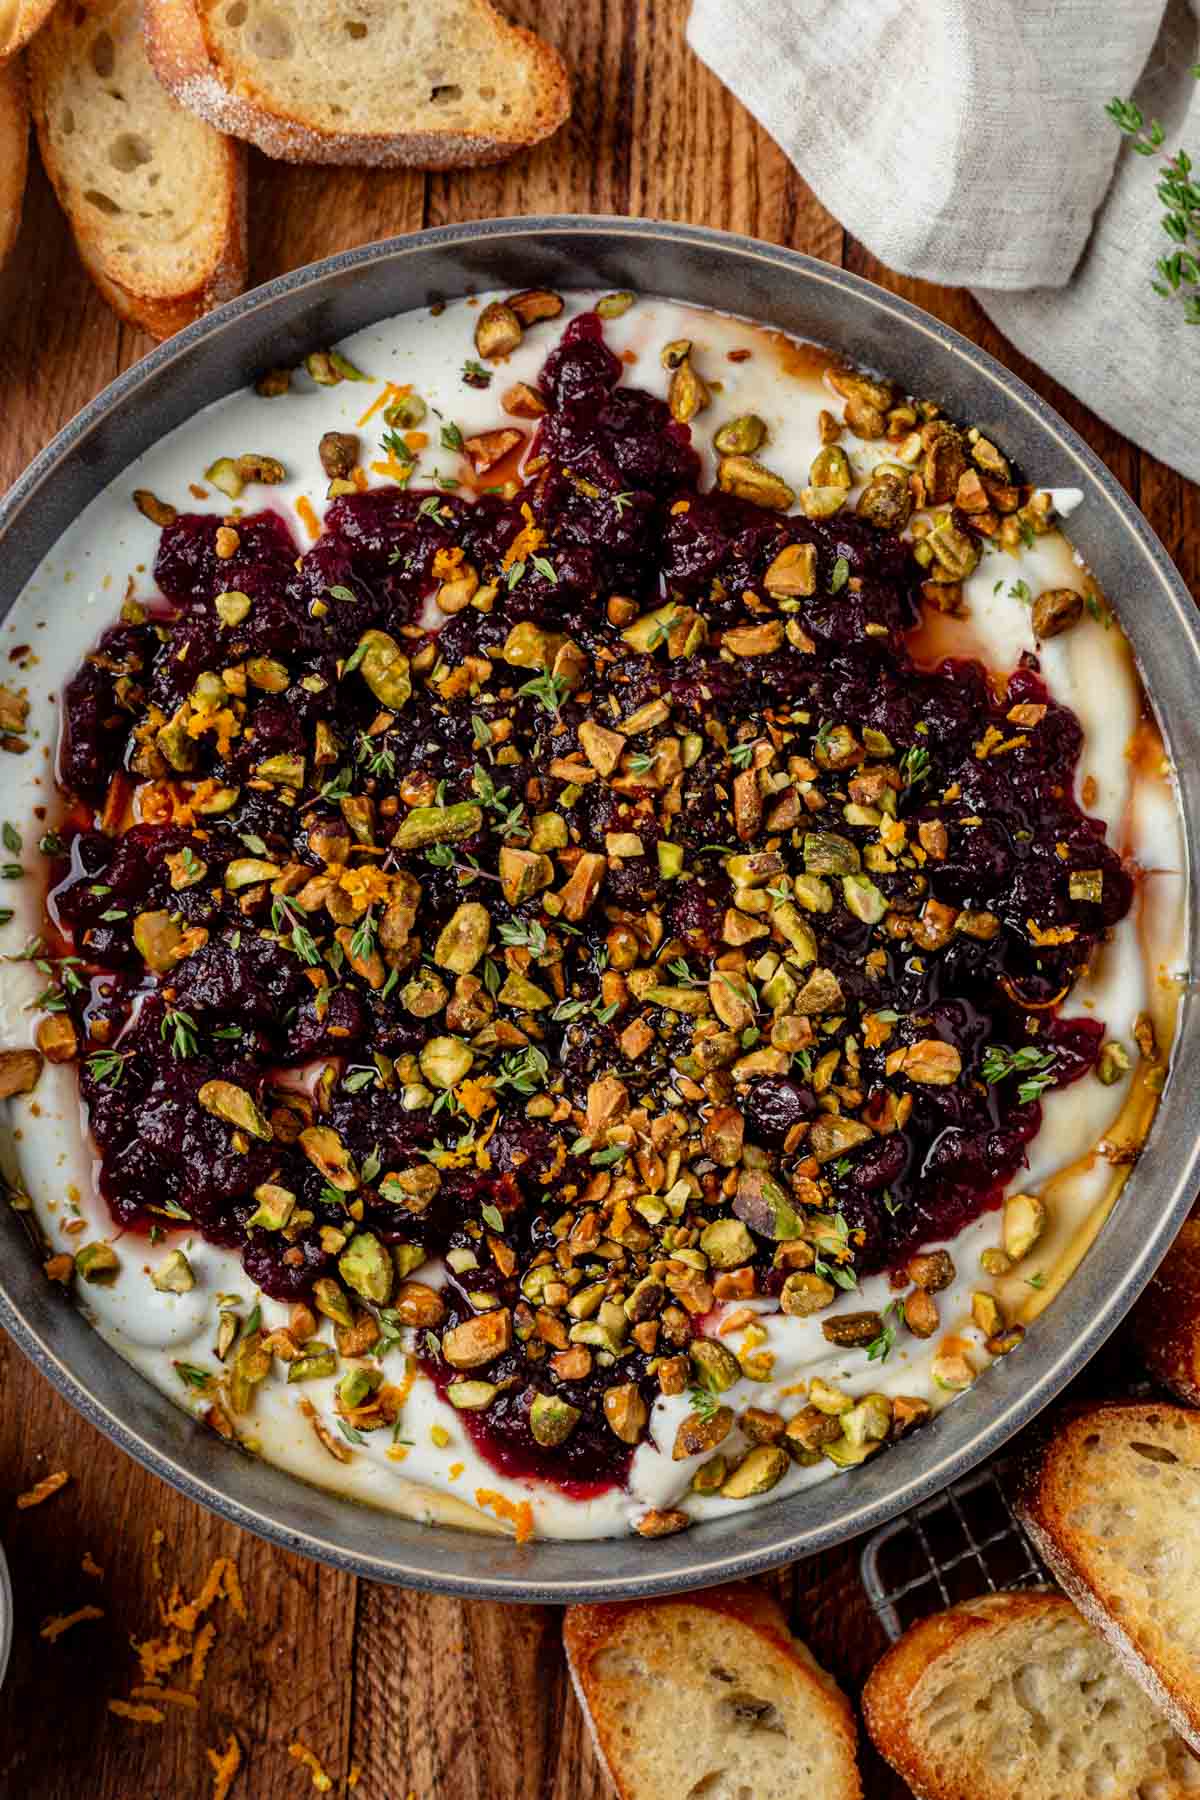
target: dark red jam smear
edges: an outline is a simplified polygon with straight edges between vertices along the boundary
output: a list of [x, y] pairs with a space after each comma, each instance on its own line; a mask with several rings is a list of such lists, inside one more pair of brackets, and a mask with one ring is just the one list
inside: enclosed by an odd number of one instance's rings
[[[469, 1292], [515, 1308], [513, 1347], [477, 1375], [502, 1387], [488, 1411], [462, 1415], [480, 1448], [499, 1468], [546, 1476], [581, 1494], [624, 1475], [632, 1452], [605, 1423], [605, 1387], [635, 1382], [649, 1407], [659, 1384], [638, 1346], [579, 1380], [562, 1379], [517, 1281], [541, 1250], [565, 1262], [562, 1218], [605, 1209], [596, 1180], [622, 1167], [584, 1139], [588, 1084], [615, 1072], [647, 1132], [668, 1109], [686, 1119], [685, 1152], [703, 1192], [687, 1219], [731, 1217], [723, 1176], [698, 1146], [712, 1094], [733, 1100], [780, 1181], [842, 1219], [857, 1273], [888, 1269], [924, 1242], [949, 1238], [998, 1199], [1040, 1125], [1037, 1097], [1021, 1099], [1021, 1077], [981, 1079], [985, 1050], [1036, 1048], [1057, 1085], [1090, 1069], [1103, 1035], [1099, 1022], [1059, 1019], [1055, 1008], [1100, 939], [1129, 909], [1132, 878], [1071, 794], [1082, 732], [1074, 713], [1052, 700], [1028, 657], [999, 698], [977, 662], [914, 667], [904, 635], [919, 619], [919, 570], [903, 540], [850, 514], [819, 523], [697, 488], [699, 457], [663, 402], [622, 382], [593, 314], [569, 325], [539, 378], [546, 405], [525, 484], [514, 500], [382, 487], [332, 502], [323, 536], [303, 554], [275, 511], [240, 519], [234, 556], [218, 557], [216, 516], [185, 514], [164, 530], [153, 574], [170, 608], [110, 629], [66, 689], [63, 784], [90, 808], [102, 807], [114, 779], [170, 774], [132, 734], [145, 718], [170, 719], [204, 673], [266, 657], [286, 666], [286, 691], [247, 690], [241, 728], [220, 754], [213, 731], [199, 734], [190, 776], [239, 790], [231, 811], [125, 831], [77, 830], [52, 895], [52, 911], [90, 979], [67, 998], [91, 1054], [114, 1049], [122, 1059], [79, 1064], [104, 1194], [116, 1223], [137, 1231], [186, 1229], [240, 1249], [247, 1275], [270, 1296], [298, 1300], [339, 1269], [321, 1226], [476, 1255], [478, 1266], [448, 1280], [449, 1326], [475, 1315]], [[659, 921], [653, 955], [707, 978], [734, 893], [720, 848], [763, 849], [734, 835], [732, 746], [775, 739], [777, 771], [793, 756], [821, 760], [832, 727], [849, 727], [859, 748], [846, 768], [819, 770], [827, 805], [778, 838], [788, 873], [804, 869], [803, 832], [833, 830], [865, 852], [878, 830], [843, 820], [846, 785], [865, 766], [903, 768], [896, 809], [914, 844], [921, 824], [945, 826], [946, 855], [870, 873], [893, 916], [916, 922], [927, 904], [995, 916], [993, 937], [954, 932], [932, 950], [853, 915], [834, 877], [830, 911], [804, 914], [843, 996], [835, 1012], [815, 1017], [812, 1051], [743, 1083], [719, 1076], [699, 1103], [679, 1098], [670, 1070], [691, 1052], [693, 1020], [634, 998], [612, 1017], [601, 994], [607, 936], [619, 922]], [[319, 872], [313, 837], [342, 819], [338, 790], [372, 798], [381, 847], [422, 788], [443, 804], [478, 801], [477, 765], [507, 794], [452, 855], [386, 850], [350, 862], [416, 877], [421, 901], [397, 980], [374, 990], [342, 960], [319, 995], [291, 932], [298, 919], [325, 955], [335, 928], [322, 912], [273, 923], [271, 893], [223, 894], [224, 869], [247, 854]], [[484, 997], [458, 1034], [474, 1047], [473, 1081], [501, 1082], [477, 1126], [454, 1100], [411, 1108], [412, 1059], [447, 1016], [416, 1017], [401, 998], [457, 906], [480, 899], [491, 914], [490, 958], [501, 979], [518, 963], [562, 1005], [531, 1012]], [[493, 669], [480, 691], [446, 699], [420, 675], [386, 731], [366, 739], [381, 706], [348, 662], [368, 627], [393, 633], [420, 670], [435, 555], [455, 548], [498, 593], [490, 613], [469, 607], [445, 620], [435, 645], [440, 675], [485, 656]], [[607, 833], [636, 830], [644, 853], [609, 861], [596, 902], [569, 932], [534, 897], [512, 908], [494, 875], [503, 843], [523, 845], [531, 817], [555, 810], [569, 821], [569, 852], [605, 853]], [[615, 724], [660, 695], [672, 716], [629, 747], [643, 753], [663, 736], [706, 731], [704, 754], [683, 773], [668, 820], [660, 790], [592, 780], [566, 805], [551, 762], [578, 757], [581, 720]], [[720, 653], [721, 632], [776, 616], [762, 578], [781, 548], [815, 546], [818, 591], [793, 612], [812, 646], [735, 659]], [[320, 1114], [366, 1175], [349, 1213], [293, 1139], [304, 1120], [279, 1097], [281, 1073], [333, 1061]], [[569, 636], [587, 657], [587, 681], [553, 712], [499, 653], [518, 622]], [[631, 650], [605, 615], [611, 595], [696, 608], [709, 634], [691, 656]], [[806, 1159], [806, 1131], [831, 1103], [872, 1119], [889, 1094], [912, 1101], [906, 1122], [817, 1167]], [[197, 1103], [200, 1086], [217, 1076], [247, 1090], [276, 1124], [276, 1141], [236, 1144], [230, 1126]], [[132, 936], [136, 915], [161, 910], [208, 938], [163, 975], [149, 974]], [[962, 1076], [937, 1087], [884, 1069], [897, 1047], [933, 1039], [960, 1052]], [[314, 1222], [290, 1233], [247, 1227], [257, 1183], [290, 1189]], [[631, 1287], [650, 1256], [631, 1244], [573, 1253], [581, 1275]], [[383, 1175], [431, 1165], [443, 1160], [439, 1193], [418, 1213], [381, 1197]], [[536, 1392], [560, 1394], [581, 1416], [560, 1448], [534, 1443], [528, 1413]], [[701, 1320], [668, 1296], [655, 1355], [679, 1356]], [[528, 508], [546, 542], [515, 580], [503, 566]], [[299, 795], [253, 779], [266, 757], [306, 758]], [[859, 1061], [818, 1098], [813, 1069], [850, 1037]], [[685, 878], [661, 879], [655, 849], [666, 828], [684, 853]], [[206, 865], [202, 882], [177, 889], [167, 860], [187, 848]], [[617, 1038], [640, 1015], [653, 1029], [653, 1048], [630, 1062]], [[783, 1277], [764, 1238], [753, 1261], [760, 1293], [777, 1292]], [[505, 949], [511, 923], [546, 933], [547, 956]], [[251, 597], [244, 621], [223, 625], [213, 598], [232, 589]], [[866, 1047], [861, 1014], [895, 1014], [886, 1043]], [[1072, 899], [1070, 875], [1102, 871], [1100, 901]], [[313, 770], [317, 723], [335, 733], [338, 761]], [[1038, 724], [1018, 732], [1006, 715], [1021, 702], [1046, 708]], [[770, 1047], [765, 1008], [738, 1053]], [[190, 1053], [181, 1056], [166, 1008], [190, 1020]], [[430, 1335], [426, 1365], [443, 1386], [453, 1377]], [[976, 754], [990, 727], [1014, 745], [998, 756]], [[487, 1151], [440, 1158], [473, 1131]], [[883, 734], [893, 753], [865, 753], [863, 732]], [[557, 893], [571, 861], [552, 852]]]

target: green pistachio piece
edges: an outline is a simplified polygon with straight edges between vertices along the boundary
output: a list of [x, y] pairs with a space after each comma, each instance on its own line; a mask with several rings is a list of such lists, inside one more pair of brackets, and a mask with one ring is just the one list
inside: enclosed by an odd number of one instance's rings
[[446, 1397], [457, 1410], [482, 1411], [489, 1407], [499, 1390], [497, 1384], [481, 1379], [469, 1379], [452, 1383], [446, 1388]]
[[459, 906], [439, 935], [434, 953], [434, 960], [440, 966], [460, 975], [471, 973], [485, 952], [491, 929], [491, 920], [487, 909], [477, 902], [467, 902]]
[[552, 1448], [563, 1444], [571, 1434], [582, 1413], [559, 1396], [540, 1393], [535, 1396], [529, 1411], [529, 1426], [534, 1439], [543, 1447]]
[[692, 1341], [688, 1352], [699, 1386], [711, 1393], [723, 1393], [732, 1387], [740, 1377], [741, 1369], [736, 1357], [722, 1344], [713, 1339], [700, 1337]]
[[184, 933], [182, 925], [165, 911], [148, 911], [137, 914], [134, 920], [132, 932], [135, 946], [149, 969], [159, 973], [169, 970], [179, 960]]
[[720, 1489], [726, 1478], [728, 1468], [727, 1459], [719, 1452], [696, 1470], [691, 1481], [691, 1488], [693, 1492], [704, 1495], [715, 1493]]
[[256, 778], [278, 785], [299, 788], [303, 786], [306, 765], [304, 756], [293, 753], [281, 753], [265, 759], [254, 767]]
[[246, 676], [252, 685], [265, 692], [284, 692], [290, 684], [290, 677], [286, 665], [276, 660], [265, 657], [251, 657], [246, 664]]
[[332, 1376], [336, 1373], [337, 1359], [333, 1347], [325, 1344], [310, 1344], [288, 1364], [287, 1380], [289, 1384]]
[[500, 849], [498, 866], [502, 892], [507, 902], [515, 907], [550, 885], [554, 878], [554, 869], [549, 857], [536, 851], [506, 846]]
[[159, 1291], [182, 1294], [191, 1291], [195, 1284], [195, 1277], [184, 1251], [173, 1248], [151, 1274], [152, 1285]]
[[792, 505], [796, 497], [794, 490], [751, 455], [733, 454], [721, 458], [718, 464], [717, 481], [722, 492], [729, 493], [770, 510], [784, 512]]
[[784, 902], [775, 907], [771, 915], [771, 924], [792, 948], [792, 955], [787, 959], [796, 966], [803, 967], [815, 962], [817, 958], [817, 940], [811, 927], [792, 903]]
[[682, 846], [661, 838], [656, 845], [656, 853], [660, 878], [667, 880], [674, 880], [682, 873], [684, 862], [684, 851]]
[[684, 1015], [699, 1016], [709, 1011], [709, 997], [705, 989], [680, 986], [655, 984], [647, 989], [641, 997], [647, 1002]]
[[320, 1277], [313, 1284], [313, 1298], [318, 1310], [337, 1325], [351, 1330], [355, 1323], [353, 1310], [348, 1297], [336, 1281], [329, 1277]]
[[552, 996], [520, 972], [514, 970], [509, 972], [497, 996], [499, 1003], [528, 1011], [537, 1011], [553, 1005]]
[[205, 1110], [234, 1127], [266, 1141], [271, 1141], [273, 1137], [272, 1127], [246, 1090], [223, 1079], [215, 1079], [202, 1084], [197, 1095], [199, 1103]]
[[784, 1191], [764, 1170], [743, 1168], [740, 1173], [737, 1192], [732, 1209], [736, 1217], [740, 1219], [758, 1236], [775, 1241], [797, 1238], [802, 1235], [800, 1218]]
[[170, 767], [177, 772], [187, 772], [195, 767], [198, 756], [198, 746], [187, 730], [188, 707], [182, 705], [167, 723], [160, 727], [155, 734], [156, 746]]
[[439, 843], [463, 841], [482, 829], [483, 815], [481, 807], [468, 801], [443, 807], [427, 806], [413, 808], [402, 821], [392, 840], [393, 847], [403, 850], [419, 850]]
[[869, 877], [861, 874], [842, 876], [843, 896], [847, 909], [864, 923], [875, 924], [882, 920], [887, 909], [887, 903], [883, 894]]
[[530, 841], [531, 850], [537, 852], [545, 852], [566, 847], [569, 841], [567, 821], [559, 813], [549, 812], [535, 815], [532, 821]]
[[619, 318], [633, 306], [636, 297], [632, 292], [620, 291], [603, 296], [596, 304], [595, 311], [602, 319], [609, 320]]
[[766, 441], [767, 427], [764, 420], [757, 415], [748, 414], [738, 416], [722, 425], [713, 436], [714, 447], [720, 456], [753, 455]]
[[240, 794], [240, 787], [221, 786], [216, 788], [208, 795], [201, 797], [194, 794], [190, 803], [194, 811], [205, 816], [212, 816], [227, 813], [236, 804]]
[[451, 1089], [468, 1075], [473, 1059], [471, 1048], [461, 1039], [453, 1036], [440, 1036], [428, 1040], [422, 1048], [418, 1059], [421, 1072], [431, 1086], [444, 1091]]
[[423, 1246], [418, 1244], [399, 1243], [392, 1245], [392, 1253], [398, 1277], [403, 1281], [428, 1260], [428, 1250]]
[[281, 873], [279, 865], [266, 859], [251, 857], [233, 859], [227, 866], [224, 877], [224, 886], [227, 892], [235, 892], [258, 883], [274, 881]]
[[244, 483], [234, 458], [222, 457], [216, 460], [206, 469], [204, 479], [230, 499], [237, 500], [243, 491]]
[[685, 1416], [678, 1427], [672, 1450], [672, 1459], [677, 1461], [715, 1449], [728, 1435], [734, 1424], [734, 1412], [729, 1406], [719, 1406], [704, 1414], [694, 1411]]
[[105, 1281], [113, 1278], [119, 1270], [119, 1259], [110, 1245], [103, 1242], [96, 1242], [82, 1246], [75, 1254], [74, 1263], [77, 1274], [84, 1280], [92, 1283]]
[[365, 1403], [382, 1382], [382, 1370], [370, 1369], [360, 1364], [347, 1370], [338, 1384], [338, 1397], [343, 1409], [351, 1411]]
[[818, 875], [828, 874], [843, 875], [857, 873], [860, 868], [860, 852], [852, 841], [838, 834], [821, 832], [805, 832], [803, 842], [803, 852], [806, 872]]
[[408, 702], [412, 692], [409, 660], [393, 637], [379, 629], [371, 629], [363, 634], [354, 653], [359, 671], [374, 697], [390, 711], [398, 711]]
[[744, 1223], [738, 1219], [719, 1219], [705, 1227], [700, 1236], [700, 1246], [713, 1267], [720, 1270], [732, 1269], [743, 1265], [751, 1260], [755, 1251], [754, 1243]]
[[350, 1152], [333, 1129], [326, 1126], [310, 1126], [300, 1132], [298, 1141], [303, 1152], [330, 1185], [345, 1193], [353, 1192], [359, 1187], [359, 1177]]
[[385, 1305], [391, 1295], [394, 1276], [394, 1264], [387, 1250], [373, 1233], [360, 1231], [356, 1233], [338, 1259], [338, 1272], [347, 1286], [364, 1298], [378, 1305]]
[[294, 1193], [274, 1183], [268, 1182], [255, 1187], [254, 1196], [257, 1203], [256, 1211], [247, 1218], [246, 1225], [274, 1231], [283, 1230], [291, 1218], [296, 1202]]
[[214, 607], [223, 625], [227, 627], [233, 627], [242, 622], [250, 612], [252, 604], [250, 596], [239, 590], [229, 590], [217, 595], [214, 601]]
[[769, 1491], [780, 1481], [788, 1469], [790, 1460], [786, 1451], [781, 1446], [766, 1444], [753, 1447], [726, 1479], [720, 1489], [721, 1497], [729, 1499], [742, 1499]]

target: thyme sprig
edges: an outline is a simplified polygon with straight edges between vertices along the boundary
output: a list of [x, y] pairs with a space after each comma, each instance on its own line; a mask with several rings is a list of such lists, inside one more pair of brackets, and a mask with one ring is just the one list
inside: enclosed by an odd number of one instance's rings
[[[1157, 119], [1146, 120], [1140, 108], [1131, 100], [1113, 99], [1105, 109], [1109, 117], [1127, 139], [1133, 152], [1143, 157], [1158, 157], [1164, 166], [1156, 190], [1163, 212], [1160, 224], [1175, 247], [1155, 263], [1156, 277], [1150, 282], [1156, 293], [1165, 298], [1181, 298], [1184, 323], [1200, 325], [1200, 184], [1194, 177], [1194, 163], [1182, 148], [1172, 157], [1164, 150], [1165, 130]], [[1189, 70], [1193, 78], [1200, 80], [1200, 62]]]

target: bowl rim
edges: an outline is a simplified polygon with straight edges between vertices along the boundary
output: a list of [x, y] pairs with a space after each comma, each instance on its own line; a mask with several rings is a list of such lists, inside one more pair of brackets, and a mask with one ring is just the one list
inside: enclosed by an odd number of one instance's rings
[[[506, 1562], [477, 1555], [480, 1571], [462, 1572], [437, 1556], [434, 1570], [387, 1550], [386, 1512], [379, 1515], [383, 1551], [376, 1556], [336, 1541], [336, 1535], [306, 1524], [300, 1529], [222, 1490], [219, 1477], [204, 1476], [93, 1392], [60, 1355], [53, 1337], [10, 1293], [0, 1265], [0, 1321], [20, 1348], [74, 1407], [138, 1462], [216, 1514], [279, 1545], [364, 1577], [463, 1597], [558, 1603], [661, 1595], [751, 1575], [842, 1542], [922, 1502], [995, 1452], [1057, 1395], [1115, 1329], [1149, 1280], [1189, 1209], [1200, 1169], [1200, 1140], [1187, 1124], [1182, 1096], [1200, 1076], [1200, 1038], [1190, 984], [1181, 995], [1170, 1082], [1152, 1136], [1156, 1204], [1139, 1246], [1090, 1318], [1051, 1351], [1043, 1342], [1038, 1376], [1031, 1383], [1014, 1381], [1015, 1357], [988, 1370], [992, 1403], [982, 1424], [957, 1449], [939, 1454], [933, 1427], [896, 1447], [882, 1461], [897, 1471], [890, 1492], [834, 1510], [825, 1526], [789, 1532], [786, 1501], [767, 1543], [742, 1551], [723, 1529], [703, 1525], [683, 1535], [695, 1551], [658, 1562], [654, 1553], [684, 1540], [578, 1540], [580, 1574], [561, 1579], [537, 1572], [537, 1542]], [[1200, 621], [1188, 590], [1154, 531], [1102, 461], [1046, 401], [988, 352], [912, 303], [847, 270], [746, 235], [682, 223], [583, 214], [509, 217], [440, 226], [343, 251], [282, 275], [221, 307], [159, 346], [104, 388], [43, 448], [0, 501], [0, 568], [12, 530], [70, 457], [86, 459], [89, 439], [197, 346], [251, 315], [286, 308], [286, 302], [372, 265], [493, 242], [548, 237], [629, 240], [633, 249], [654, 241], [777, 269], [783, 278], [851, 294], [910, 337], [924, 338], [958, 359], [1030, 418], [1033, 430], [1050, 437], [1114, 515], [1113, 528], [1134, 541], [1179, 639], [1179, 696], [1200, 680]], [[1177, 792], [1186, 846], [1189, 949], [1195, 950], [1198, 926], [1192, 896], [1200, 815], [1200, 769], [1175, 756]], [[603, 1575], [604, 1545], [640, 1543], [646, 1556], [636, 1571]], [[440, 1526], [439, 1534], [490, 1547], [498, 1542]], [[275, 1481], [313, 1493], [300, 1479], [276, 1468]], [[19, 572], [2, 590], [12, 599], [29, 576]], [[459, 295], [479, 286], [465, 264]], [[1157, 713], [1161, 693], [1148, 694]]]

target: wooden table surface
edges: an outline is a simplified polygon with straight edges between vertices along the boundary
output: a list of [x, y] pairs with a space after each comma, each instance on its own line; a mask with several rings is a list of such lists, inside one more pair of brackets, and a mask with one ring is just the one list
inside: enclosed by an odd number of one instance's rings
[[[589, 1800], [604, 1794], [564, 1672], [555, 1611], [428, 1598], [334, 1573], [224, 1525], [133, 1464], [79, 1418], [0, 1338], [0, 1527], [15, 1583], [16, 1631], [9, 1676], [0, 1697], [0, 1792], [43, 1800], [188, 1800], [211, 1792], [205, 1750], [236, 1732], [246, 1757], [233, 1800], [311, 1794], [310, 1776], [286, 1751], [297, 1738], [317, 1753], [340, 1793], [353, 1765], [363, 1800]], [[1141, 505], [1195, 591], [1200, 570], [1200, 491], [1106, 427], [1012, 350], [967, 295], [891, 276], [824, 211], [775, 146], [685, 48], [683, 0], [528, 0], [510, 9], [562, 48], [574, 75], [574, 117], [558, 138], [505, 166], [453, 175], [289, 168], [254, 156], [251, 193], [252, 279], [255, 283], [339, 249], [424, 226], [487, 216], [556, 211], [645, 215], [735, 229], [836, 262], [905, 294], [982, 344], [1045, 395], [1084, 436]], [[46, 180], [33, 169], [21, 239], [0, 281], [0, 485], [7, 485], [61, 425], [150, 345], [113, 316], [84, 277]], [[158, 1632], [152, 1538], [161, 1530], [164, 1574], [194, 1593], [217, 1555], [234, 1558], [247, 1599], [245, 1624], [225, 1604], [198, 1710], [172, 1708], [163, 1724], [130, 1723], [107, 1712], [109, 1697], [128, 1695], [137, 1675], [130, 1643]], [[858, 1586], [856, 1544], [773, 1577], [816, 1657], [855, 1693], [884, 1644]], [[16, 1510], [16, 1495], [59, 1467], [71, 1471], [71, 1484], [38, 1509]], [[52, 1643], [38, 1636], [42, 1620], [89, 1604], [104, 1611]], [[867, 1751], [864, 1782], [871, 1800], [903, 1796], [904, 1787]], [[83, 1572], [87, 1552], [104, 1575]]]

